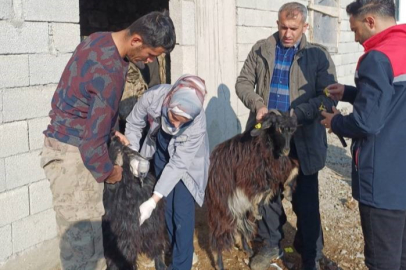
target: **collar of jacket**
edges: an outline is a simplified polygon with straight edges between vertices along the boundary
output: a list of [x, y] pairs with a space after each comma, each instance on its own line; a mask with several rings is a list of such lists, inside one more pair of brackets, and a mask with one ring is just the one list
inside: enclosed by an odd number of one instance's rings
[[375, 49], [375, 48], [388, 40], [392, 40], [394, 39], [400, 41], [398, 42], [403, 42], [402, 36], [403, 37], [404, 37], [406, 33], [406, 24], [401, 24], [399, 25], [395, 25], [388, 28], [373, 36], [368, 39], [363, 43], [364, 51], [366, 53], [371, 50]]
[[[268, 65], [270, 71], [272, 66], [273, 69], [274, 63], [274, 58], [276, 45], [279, 41], [279, 32], [275, 32], [275, 33], [266, 39], [264, 50], [267, 54], [262, 56], [267, 60]], [[307, 47], [308, 45], [306, 36], [303, 34], [300, 42], [300, 46], [299, 49], [295, 55], [294, 60], [295, 61], [301, 57], [303, 52], [303, 49]]]

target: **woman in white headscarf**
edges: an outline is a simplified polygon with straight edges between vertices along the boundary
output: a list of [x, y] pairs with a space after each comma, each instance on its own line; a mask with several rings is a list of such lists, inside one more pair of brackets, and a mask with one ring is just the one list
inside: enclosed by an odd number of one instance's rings
[[209, 148], [206, 127], [206, 119], [203, 104], [206, 93], [205, 83], [201, 78], [191, 75], [184, 75], [176, 81], [175, 85], [159, 85], [148, 90], [140, 99], [127, 119], [126, 130], [125, 134], [128, 139], [132, 149], [139, 151], [142, 131], [148, 121], [151, 127], [140, 152], [144, 157], [152, 158], [156, 176], [158, 180], [151, 198], [140, 206], [140, 224], [149, 218], [157, 203], [161, 198], [166, 197], [165, 219], [172, 248], [172, 265], [167, 269], [190, 270], [192, 266], [193, 250], [193, 239], [195, 216], [195, 201], [202, 207], [207, 182], [209, 163]]

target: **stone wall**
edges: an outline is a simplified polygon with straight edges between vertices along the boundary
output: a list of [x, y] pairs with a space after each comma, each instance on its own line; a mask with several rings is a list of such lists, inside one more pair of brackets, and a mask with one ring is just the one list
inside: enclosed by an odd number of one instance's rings
[[79, 7], [77, 1], [47, 0], [1, 0], [0, 6], [0, 75], [0, 133], [0, 264], [17, 254], [33, 247], [56, 236], [55, 215], [52, 206], [52, 199], [48, 182], [39, 164], [39, 155], [43, 140], [42, 132], [49, 121], [48, 114], [50, 107], [50, 102], [63, 69], [80, 39], [79, 26]]

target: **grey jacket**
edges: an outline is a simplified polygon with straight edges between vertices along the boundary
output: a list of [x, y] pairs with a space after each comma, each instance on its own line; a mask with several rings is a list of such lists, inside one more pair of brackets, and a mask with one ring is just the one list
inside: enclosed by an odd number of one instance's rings
[[[206, 119], [204, 109], [202, 109], [200, 113], [187, 128], [183, 132], [172, 137], [168, 147], [170, 158], [169, 162], [165, 167], [154, 189], [164, 196], [168, 195], [179, 181], [182, 180], [198, 204], [202, 206], [204, 200], [205, 190], [207, 184], [209, 163], [209, 144], [206, 129]], [[139, 151], [140, 147], [139, 143], [142, 136], [142, 131], [146, 125], [146, 121], [150, 121], [150, 128], [147, 136], [142, 146], [140, 153], [147, 158], [151, 158], [156, 150], [155, 140], [151, 137], [151, 133], [156, 130], [159, 126], [161, 115], [161, 110], [163, 101], [172, 86], [168, 84], [162, 84], [149, 89], [143, 95], [136, 104], [126, 120], [127, 121], [125, 134], [131, 144], [132, 149]]]
[[[324, 167], [327, 153], [327, 141], [325, 128], [320, 123], [321, 117], [319, 108], [322, 104], [330, 111], [335, 102], [325, 96], [323, 92], [324, 88], [329, 85], [336, 82], [336, 74], [334, 64], [328, 52], [321, 46], [316, 44], [308, 43], [304, 34], [300, 43], [299, 51], [295, 54], [290, 70], [290, 78], [289, 83], [291, 108], [293, 108], [298, 119], [299, 126], [293, 137], [302, 171], [306, 175], [313, 174]], [[276, 45], [279, 39], [278, 31], [266, 39], [258, 41], [251, 50], [246, 60], [236, 83], [236, 92], [238, 96], [247, 108], [251, 110], [247, 125], [247, 129], [253, 126], [257, 110], [264, 106], [268, 105], [270, 90], [270, 86], [274, 64]]]

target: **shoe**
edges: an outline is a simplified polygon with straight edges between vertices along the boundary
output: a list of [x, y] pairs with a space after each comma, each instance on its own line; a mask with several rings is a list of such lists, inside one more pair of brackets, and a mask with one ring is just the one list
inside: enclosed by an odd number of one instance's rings
[[250, 266], [252, 270], [261, 270], [268, 269], [270, 264], [271, 259], [272, 260], [281, 258], [283, 256], [283, 252], [280, 248], [276, 247], [270, 248], [272, 247], [267, 246], [263, 246], [259, 251], [252, 259]]

